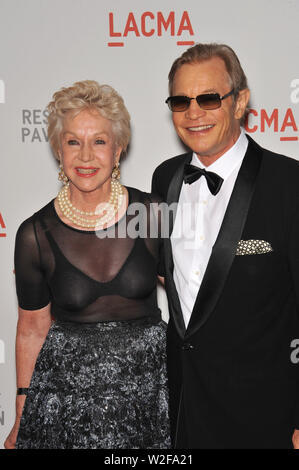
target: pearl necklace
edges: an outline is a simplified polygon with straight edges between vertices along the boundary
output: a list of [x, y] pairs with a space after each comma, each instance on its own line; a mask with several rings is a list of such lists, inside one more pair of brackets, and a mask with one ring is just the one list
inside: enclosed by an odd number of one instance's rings
[[95, 212], [88, 212], [80, 210], [71, 203], [69, 196], [69, 182], [59, 191], [57, 198], [60, 210], [65, 217], [79, 227], [88, 228], [101, 228], [113, 219], [123, 203], [124, 189], [118, 180], [112, 179], [111, 182], [111, 193], [108, 202], [100, 203]]

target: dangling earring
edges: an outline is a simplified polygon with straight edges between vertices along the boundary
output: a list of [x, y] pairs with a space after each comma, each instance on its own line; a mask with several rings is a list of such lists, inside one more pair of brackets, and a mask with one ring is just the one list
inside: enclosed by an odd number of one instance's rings
[[120, 178], [120, 174], [119, 163], [118, 161], [115, 165], [114, 169], [113, 167], [112, 175], [111, 175], [113, 180], [119, 180]]
[[65, 186], [68, 182], [68, 178], [64, 172], [62, 164], [60, 162], [59, 168], [60, 172], [59, 170], [58, 180], [62, 182]]

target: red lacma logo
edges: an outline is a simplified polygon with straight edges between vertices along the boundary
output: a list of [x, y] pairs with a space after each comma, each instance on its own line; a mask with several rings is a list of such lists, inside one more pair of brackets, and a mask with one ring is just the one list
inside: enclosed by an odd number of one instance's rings
[[6, 229], [6, 226], [3, 219], [1, 212], [0, 214], [0, 237], [6, 237], [6, 233], [2, 232], [3, 229]]
[[249, 133], [253, 133], [257, 131], [264, 133], [268, 129], [274, 130], [274, 133], [278, 133], [285, 134], [280, 136], [280, 141], [298, 141], [298, 136], [293, 134], [298, 132], [298, 128], [296, 122], [293, 112], [291, 108], [288, 108], [285, 112], [277, 108], [272, 109], [274, 110], [268, 111], [265, 109], [250, 109], [245, 125], [245, 130]]
[[[194, 36], [194, 31], [187, 10], [180, 14], [174, 11], [164, 14], [161, 11], [155, 12], [146, 11], [140, 15], [135, 14], [131, 11], [126, 19], [117, 17], [115, 13], [111, 12], [109, 14], [109, 32], [110, 40], [107, 45], [110, 47], [123, 47], [125, 44], [125, 39], [128, 37], [134, 37], [138, 38], [143, 37], [148, 38], [153, 37], [160, 37], [166, 35], [177, 38], [177, 45], [190, 46], [195, 44], [191, 37]], [[184, 40], [180, 37], [184, 34]], [[185, 40], [187, 34], [188, 40]]]

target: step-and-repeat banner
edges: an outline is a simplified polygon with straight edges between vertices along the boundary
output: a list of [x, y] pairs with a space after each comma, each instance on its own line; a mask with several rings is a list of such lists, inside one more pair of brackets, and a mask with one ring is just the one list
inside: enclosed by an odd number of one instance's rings
[[[152, 172], [161, 161], [182, 152], [183, 148], [172, 127], [170, 112], [164, 102], [168, 95], [167, 76], [172, 63], [183, 51], [197, 42], [219, 42], [228, 44], [236, 51], [247, 75], [251, 92], [250, 113], [246, 130], [260, 144], [274, 151], [299, 159], [298, 133], [299, 119], [299, 0], [226, 0], [196, 0], [53, 0], [0, 0], [0, 144], [1, 160], [0, 183], [0, 257], [1, 280], [0, 287], [1, 309], [0, 332], [0, 448], [14, 420], [15, 374], [14, 352], [17, 311], [13, 267], [13, 258], [15, 234], [20, 223], [44, 205], [57, 194], [59, 188], [57, 163], [51, 153], [47, 140], [45, 107], [55, 91], [76, 81], [88, 79], [112, 85], [123, 97], [132, 118], [132, 138], [128, 154], [121, 165], [121, 182], [149, 192]], [[168, 314], [164, 291], [159, 289], [159, 302], [166, 321]]]

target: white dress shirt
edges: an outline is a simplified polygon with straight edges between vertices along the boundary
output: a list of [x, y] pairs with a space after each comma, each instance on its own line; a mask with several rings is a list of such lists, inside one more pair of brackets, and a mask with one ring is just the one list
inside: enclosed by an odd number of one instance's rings
[[234, 145], [211, 165], [206, 168], [194, 153], [190, 163], [195, 166], [206, 169], [217, 174], [224, 179], [220, 190], [216, 196], [212, 195], [207, 185], [206, 179], [203, 175], [191, 185], [183, 183], [178, 203], [178, 209], [171, 238], [174, 266], [174, 280], [180, 301], [186, 327], [188, 325], [195, 301], [208, 264], [212, 249], [218, 235], [230, 197], [248, 145], [248, 141], [243, 129], [238, 139]]

